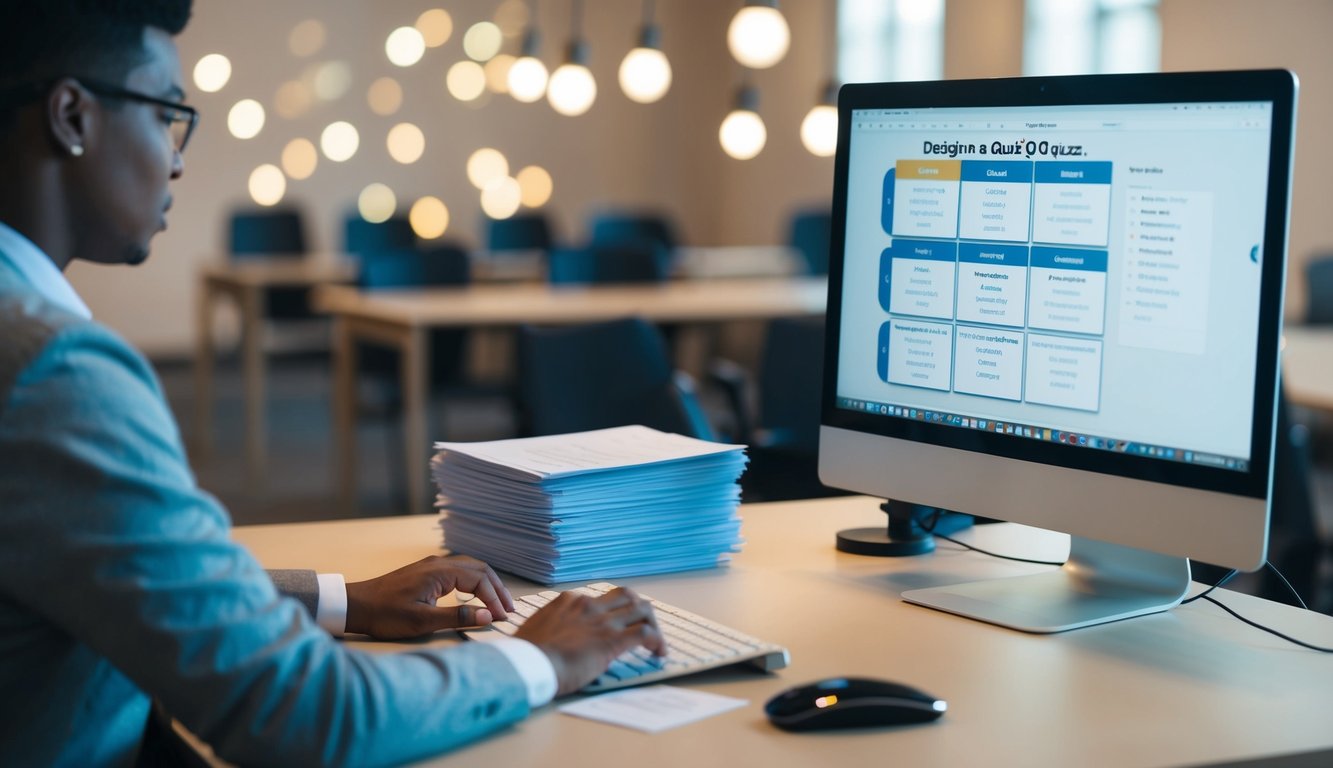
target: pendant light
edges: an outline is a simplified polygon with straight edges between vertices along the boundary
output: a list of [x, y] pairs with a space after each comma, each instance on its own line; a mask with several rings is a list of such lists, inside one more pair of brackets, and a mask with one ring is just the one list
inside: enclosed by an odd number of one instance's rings
[[551, 105], [558, 113], [568, 116], [577, 116], [586, 113], [595, 100], [597, 91], [595, 79], [586, 65], [588, 54], [588, 45], [581, 37], [582, 0], [572, 0], [571, 25], [571, 37], [568, 47], [565, 61], [552, 75], [548, 84], [547, 97]]
[[536, 102], [545, 94], [548, 80], [548, 70], [538, 57], [540, 39], [537, 30], [537, 12], [535, 0], [530, 0], [530, 19], [521, 49], [522, 54], [509, 70], [507, 83], [510, 94], [518, 101], [528, 103]]
[[619, 81], [622, 89], [631, 100], [644, 104], [656, 102], [664, 96], [671, 86], [672, 74], [670, 63], [661, 49], [661, 30], [654, 22], [654, 0], [644, 0], [644, 21], [638, 40], [638, 46], [632, 49], [624, 58], [619, 69]]
[[822, 88], [820, 101], [809, 111], [803, 120], [800, 129], [801, 140], [806, 149], [818, 157], [831, 157], [836, 151], [838, 121], [837, 100], [839, 87], [835, 74], [837, 70], [837, 6], [835, 2], [826, 14], [825, 55], [830, 78]]
[[748, 160], [758, 155], [765, 146], [767, 135], [765, 124], [758, 113], [758, 90], [746, 83], [738, 89], [733, 110], [726, 116], [719, 129], [719, 140], [724, 151], [730, 156], [739, 160]]
[[809, 152], [820, 157], [832, 156], [836, 152], [838, 121], [837, 99], [838, 83], [831, 81], [824, 86], [822, 99], [810, 110], [802, 121], [800, 132], [802, 143]]
[[784, 17], [778, 9], [776, 0], [746, 0], [744, 5], [733, 18], [728, 29], [728, 46], [734, 58], [744, 66], [754, 69], [766, 69], [778, 63], [787, 53], [790, 43], [790, 29]]

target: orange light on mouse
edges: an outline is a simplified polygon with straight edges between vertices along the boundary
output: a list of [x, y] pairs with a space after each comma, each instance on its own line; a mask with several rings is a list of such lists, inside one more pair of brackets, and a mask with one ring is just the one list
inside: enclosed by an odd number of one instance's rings
[[816, 698], [815, 706], [821, 709], [829, 707], [837, 703], [839, 698], [835, 695], [830, 695]]

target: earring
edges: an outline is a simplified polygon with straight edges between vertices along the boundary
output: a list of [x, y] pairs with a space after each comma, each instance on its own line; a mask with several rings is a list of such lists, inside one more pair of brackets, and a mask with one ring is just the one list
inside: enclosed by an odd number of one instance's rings
[[74, 157], [79, 157], [83, 156], [84, 152], [84, 147], [81, 145], [72, 145], [69, 149], [69, 153]]

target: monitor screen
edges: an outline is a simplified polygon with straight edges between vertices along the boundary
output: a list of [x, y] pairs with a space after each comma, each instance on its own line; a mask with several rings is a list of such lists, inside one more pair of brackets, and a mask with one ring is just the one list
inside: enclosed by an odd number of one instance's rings
[[[821, 473], [831, 484], [909, 501], [1038, 525], [1145, 550], [1254, 568], [1263, 562], [1280, 326], [1294, 85], [1288, 72], [1047, 78], [847, 86], [840, 100]], [[1117, 503], [1090, 501], [1093, 493], [1110, 493]], [[1206, 529], [1219, 524], [1239, 524], [1223, 535]]]

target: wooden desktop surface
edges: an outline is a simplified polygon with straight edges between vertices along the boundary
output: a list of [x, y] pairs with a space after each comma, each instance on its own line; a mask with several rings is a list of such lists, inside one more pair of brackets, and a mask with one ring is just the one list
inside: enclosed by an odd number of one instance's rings
[[320, 309], [341, 318], [355, 318], [399, 325], [475, 327], [581, 323], [640, 316], [656, 322], [716, 322], [823, 313], [827, 291], [827, 278], [746, 278], [710, 281], [674, 281], [646, 284], [593, 285], [508, 284], [429, 289], [364, 291], [348, 286], [326, 286], [319, 289], [315, 302]]
[[[832, 546], [836, 530], [880, 524], [883, 518], [873, 498], [847, 498], [743, 506], [745, 547], [730, 568], [617, 581], [655, 597], [788, 647], [792, 665], [772, 675], [734, 669], [680, 679], [673, 684], [745, 699], [745, 707], [655, 736], [562, 715], [549, 705], [510, 729], [438, 759], [438, 765], [565, 766], [857, 766], [890, 765], [1156, 766], [1205, 764], [1292, 753], [1323, 752], [1308, 765], [1333, 762], [1333, 660], [1244, 625], [1204, 601], [1146, 617], [1055, 635], [1028, 635], [907, 604], [898, 598], [907, 589], [1032, 572], [1042, 568], [962, 551], [945, 542], [931, 557], [880, 559], [839, 553]], [[434, 516], [241, 527], [234, 534], [267, 567], [303, 567], [344, 573], [351, 581], [374, 576], [440, 550], [440, 532]], [[787, 687], [831, 676], [870, 676], [908, 683], [948, 700], [949, 712], [935, 724], [789, 735], [770, 726], [763, 713], [763, 702]], [[1221, 590], [1219, 598], [1242, 614], [1315, 644], [1333, 646], [1333, 618]], [[961, 535], [982, 546], [1021, 556], [1060, 559], [1067, 550], [1067, 537], [1019, 525], [981, 526]], [[502, 573], [516, 595], [542, 589]], [[348, 641], [356, 647], [390, 651], [400, 644]], [[443, 633], [432, 644], [453, 643]]]

